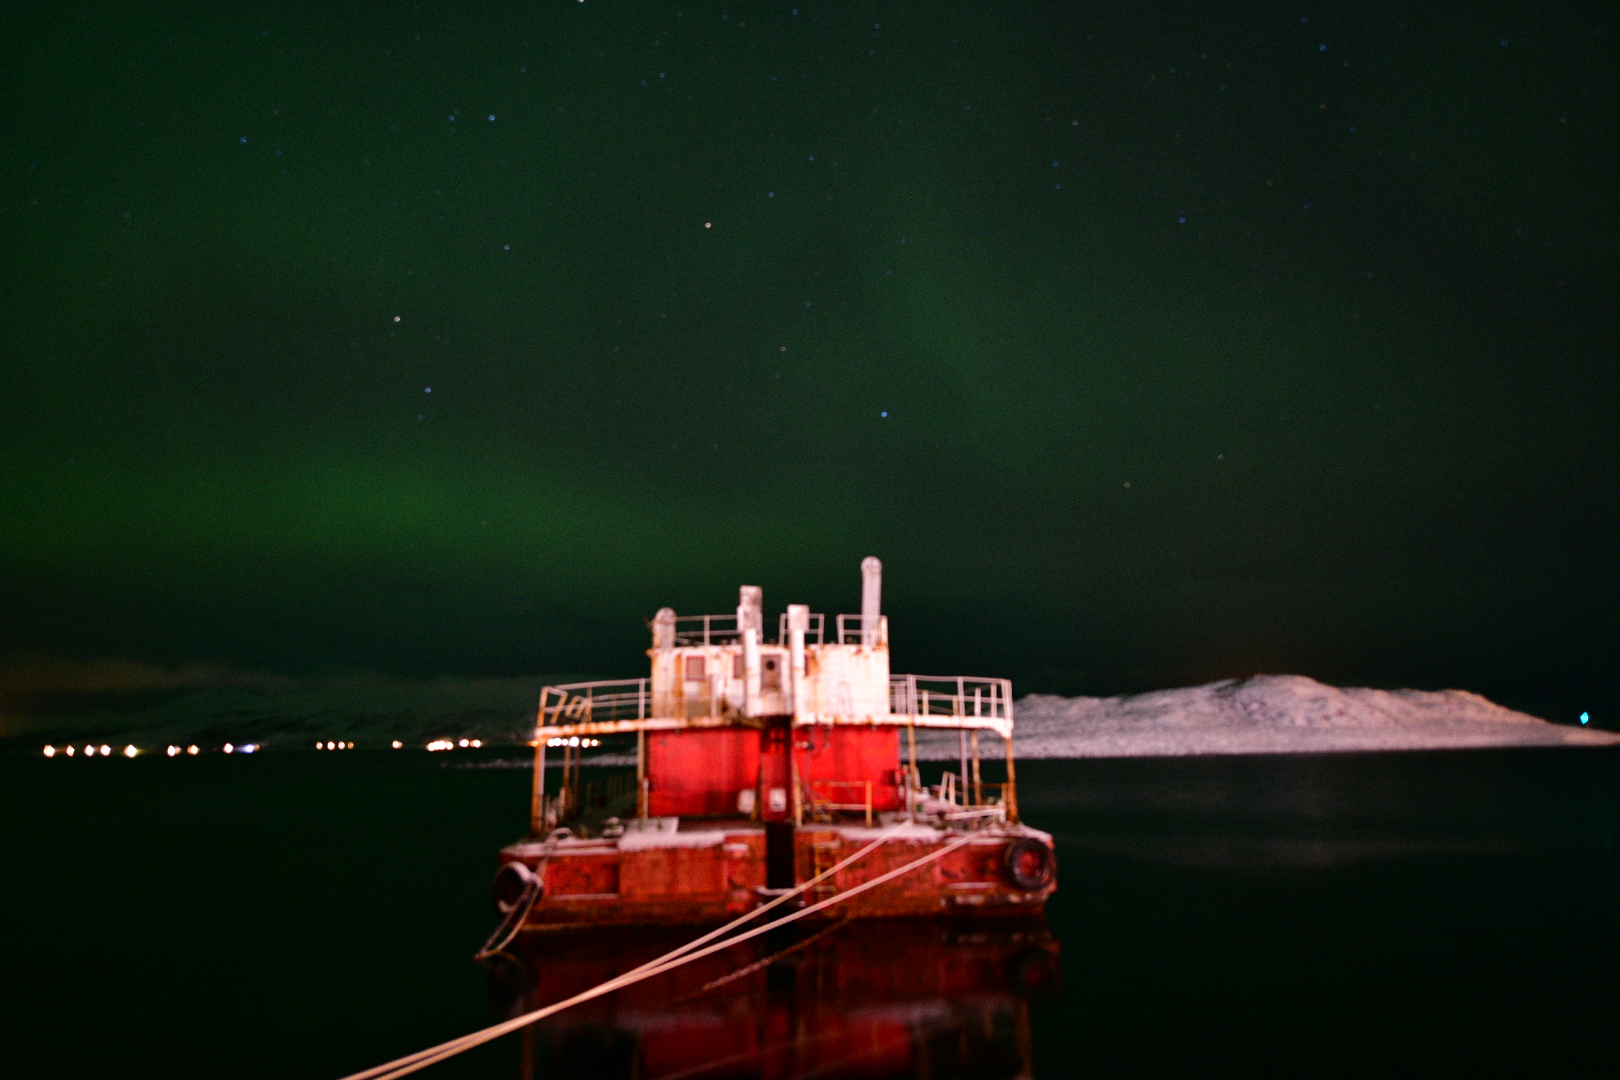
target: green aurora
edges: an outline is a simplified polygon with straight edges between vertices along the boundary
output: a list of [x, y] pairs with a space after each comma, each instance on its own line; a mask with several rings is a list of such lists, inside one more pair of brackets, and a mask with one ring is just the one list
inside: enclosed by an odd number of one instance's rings
[[[652, 610], [727, 611], [741, 582], [763, 585], [769, 610], [800, 600], [831, 613], [857, 607], [860, 557], [882, 556], [898, 668], [1010, 675], [1020, 691], [1111, 693], [1283, 670], [1338, 683], [1469, 688], [1553, 718], [1616, 709], [1617, 516], [1615, 16], [1599, 4], [1530, 12], [1517, 5], [1234, 6], [588, 3], [505, 5], [53, 5], [14, 13], [7, 38], [0, 427], [0, 576], [11, 669], [112, 658], [313, 678], [360, 670], [403, 679], [634, 675]], [[69, 687], [0, 701], [0, 714], [76, 707], [85, 695]]]

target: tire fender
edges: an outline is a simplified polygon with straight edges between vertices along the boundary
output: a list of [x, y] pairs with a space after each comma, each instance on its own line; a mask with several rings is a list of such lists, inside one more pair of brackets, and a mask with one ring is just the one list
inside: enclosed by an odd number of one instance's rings
[[519, 902], [532, 883], [536, 881], [536, 875], [530, 867], [518, 860], [502, 864], [496, 871], [491, 887], [491, 897], [497, 914], [503, 916], [508, 915]]
[[1030, 837], [1019, 837], [1008, 844], [1004, 852], [1004, 864], [1008, 878], [1015, 887], [1025, 891], [1034, 891], [1051, 884], [1055, 877], [1055, 855], [1049, 845]]

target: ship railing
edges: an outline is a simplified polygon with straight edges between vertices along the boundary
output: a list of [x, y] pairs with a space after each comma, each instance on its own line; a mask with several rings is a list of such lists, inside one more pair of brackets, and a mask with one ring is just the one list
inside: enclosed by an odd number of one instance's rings
[[675, 618], [675, 632], [674, 641], [677, 646], [736, 644], [741, 637], [737, 624], [737, 615], [727, 614], [679, 616]]
[[538, 727], [543, 728], [572, 724], [647, 719], [652, 711], [651, 679], [646, 678], [623, 680], [608, 680], [548, 686], [541, 690], [538, 714]]
[[[864, 624], [864, 616], [858, 613], [836, 615], [834, 643], [846, 645], [865, 645], [866, 639]], [[886, 617], [880, 616], [872, 629], [874, 641], [886, 641]]]
[[[679, 646], [699, 646], [735, 644], [741, 640], [736, 614], [682, 615], [675, 618], [674, 645]], [[804, 642], [809, 645], [821, 645], [825, 638], [826, 615], [822, 613], [810, 613]], [[785, 644], [788, 640], [787, 616], [785, 612], [779, 614], [777, 639], [771, 644]]]
[[917, 675], [891, 675], [890, 680], [891, 713], [900, 715], [990, 718], [1011, 721], [1013, 716], [1011, 680], [960, 676], [940, 677]]
[[[826, 616], [822, 613], [808, 613], [808, 626], [805, 633], [805, 645], [819, 645], [823, 643], [825, 635]], [[787, 614], [784, 612], [779, 615], [777, 643], [786, 645], [789, 639], [787, 624]]]
[[[805, 785], [812, 814], [835, 811], [864, 812], [867, 828], [872, 826], [873, 818], [872, 781], [845, 781], [816, 779], [806, 781]], [[829, 798], [817, 798], [817, 787], [825, 788], [854, 789], [857, 795], [864, 794], [864, 802], [834, 802]]]

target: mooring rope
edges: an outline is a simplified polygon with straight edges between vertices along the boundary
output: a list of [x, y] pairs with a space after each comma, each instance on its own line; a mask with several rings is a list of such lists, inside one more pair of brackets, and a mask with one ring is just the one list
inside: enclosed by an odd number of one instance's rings
[[874, 849], [907, 822], [898, 824], [859, 852], [774, 901], [659, 958], [562, 1001], [441, 1044], [343, 1078], [347, 1080], [394, 1080], [574, 1006], [674, 969], [824, 910], [934, 861], [981, 835], [971, 831], [926, 855], [826, 899], [719, 942], [697, 947], [811, 886]]
[[474, 956], [474, 961], [480, 961], [501, 952], [518, 933], [531, 908], [538, 900], [542, 892], [545, 861], [541, 862], [539, 871], [530, 878], [519, 897], [481, 949]]

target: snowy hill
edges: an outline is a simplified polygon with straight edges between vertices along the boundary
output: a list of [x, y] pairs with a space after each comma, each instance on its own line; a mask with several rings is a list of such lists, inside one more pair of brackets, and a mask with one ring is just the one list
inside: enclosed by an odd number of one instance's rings
[[[1503, 707], [1471, 692], [1334, 688], [1302, 676], [1271, 675], [1137, 695], [1103, 698], [1030, 695], [1016, 702], [1015, 750], [1019, 758], [1126, 757], [1376, 750], [1444, 749], [1517, 746], [1593, 746], [1620, 743], [1620, 734], [1553, 724]], [[918, 757], [949, 761], [958, 755], [956, 733], [919, 732]], [[999, 753], [1000, 742], [992, 736], [980, 751], [988, 756]]]

